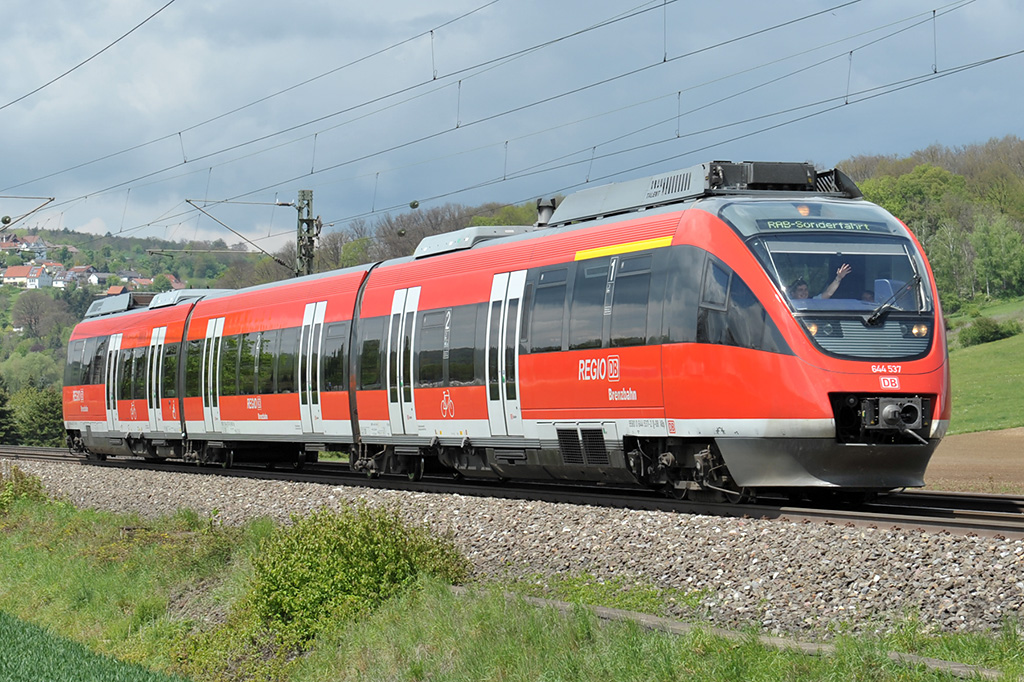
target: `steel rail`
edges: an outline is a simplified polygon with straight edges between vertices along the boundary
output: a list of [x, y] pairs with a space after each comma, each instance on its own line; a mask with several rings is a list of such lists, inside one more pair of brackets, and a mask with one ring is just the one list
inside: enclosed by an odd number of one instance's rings
[[1002, 495], [936, 491], [905, 491], [882, 496], [872, 502], [854, 506], [832, 505], [827, 507], [819, 500], [812, 506], [799, 506], [782, 499], [764, 499], [757, 503], [738, 504], [674, 499], [650, 490], [550, 483], [480, 482], [437, 477], [414, 481], [395, 476], [372, 478], [348, 470], [347, 464], [317, 463], [298, 469], [292, 467], [240, 466], [225, 468], [218, 465], [199, 466], [178, 461], [155, 461], [138, 458], [112, 458], [105, 461], [90, 460], [70, 454], [67, 449], [1, 446], [0, 457], [16, 459], [87, 464], [100, 467], [140, 469], [182, 473], [339, 485], [429, 493], [525, 500], [718, 516], [815, 522], [884, 529], [917, 529], [928, 532], [951, 532], [1003, 537], [1024, 537], [1024, 498], [1018, 495]]

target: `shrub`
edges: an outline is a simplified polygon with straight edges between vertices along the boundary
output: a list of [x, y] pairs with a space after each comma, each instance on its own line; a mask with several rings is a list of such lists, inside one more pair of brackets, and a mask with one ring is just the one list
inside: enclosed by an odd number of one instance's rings
[[403, 523], [397, 512], [361, 506], [334, 512], [323, 509], [278, 530], [260, 549], [253, 561], [252, 607], [267, 627], [283, 634], [284, 638], [300, 648], [333, 620], [352, 618], [372, 610], [425, 574], [450, 582], [462, 581], [468, 574], [468, 563], [449, 540], [436, 538], [425, 527], [411, 527]]
[[42, 500], [46, 499], [45, 489], [40, 479], [25, 473], [22, 469], [16, 466], [5, 464], [0, 469], [0, 513], [6, 513], [15, 501], [24, 499], [29, 500]]
[[980, 308], [977, 304], [972, 304], [963, 305], [961, 311], [971, 318], [980, 318], [982, 315]]
[[1019, 322], [1013, 320], [1000, 324], [991, 318], [987, 317], [977, 317], [971, 325], [961, 330], [959, 338], [962, 346], [966, 347], [994, 341], [1020, 334], [1022, 330]]

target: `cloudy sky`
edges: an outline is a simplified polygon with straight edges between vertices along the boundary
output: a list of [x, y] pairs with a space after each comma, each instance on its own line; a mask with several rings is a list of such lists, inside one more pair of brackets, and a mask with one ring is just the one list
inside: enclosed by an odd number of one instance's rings
[[[273, 203], [293, 201], [299, 189], [314, 190], [314, 210], [331, 229], [342, 229], [353, 220], [446, 203], [519, 202], [595, 184], [655, 174], [713, 159], [811, 161], [825, 168], [859, 154], [904, 154], [937, 143], [954, 147], [1010, 135], [1023, 136], [1024, 4], [1014, 0], [817, 0], [709, 2], [682, 0], [450, 0], [444, 3], [398, 0], [363, 2], [232, 0], [4, 0], [0, 13], [4, 36], [0, 63], [0, 214], [19, 218], [52, 197], [56, 200], [16, 224], [183, 240], [223, 238], [229, 244], [241, 241], [217, 220], [270, 250], [294, 238], [296, 211]], [[214, 219], [199, 212], [188, 200], [205, 207]]]

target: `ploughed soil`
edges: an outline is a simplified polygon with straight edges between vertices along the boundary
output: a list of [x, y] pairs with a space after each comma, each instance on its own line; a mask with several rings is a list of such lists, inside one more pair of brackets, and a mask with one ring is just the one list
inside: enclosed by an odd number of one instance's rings
[[945, 437], [937, 448], [925, 473], [926, 489], [1004, 494], [1011, 493], [1024, 494], [1024, 427], [1003, 430], [953, 435]]

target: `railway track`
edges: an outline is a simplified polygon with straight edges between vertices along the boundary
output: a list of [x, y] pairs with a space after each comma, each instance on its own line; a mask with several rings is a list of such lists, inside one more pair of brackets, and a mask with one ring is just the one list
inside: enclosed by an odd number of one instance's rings
[[855, 526], [985, 535], [999, 537], [1024, 537], [1024, 496], [932, 491], [905, 491], [883, 496], [869, 503], [855, 505], [793, 504], [789, 500], [766, 498], [755, 503], [737, 504], [672, 499], [651, 491], [620, 488], [599, 488], [552, 484], [512, 484], [479, 483], [439, 478], [411, 481], [397, 477], [371, 478], [349, 471], [346, 464], [318, 463], [301, 469], [235, 466], [227, 469], [215, 466], [202, 467], [178, 462], [153, 462], [140, 459], [120, 458], [99, 462], [78, 457], [61, 448], [2, 446], [0, 457], [116, 468], [141, 468], [179, 473], [202, 474], [394, 489], [418, 492], [545, 501], [561, 503], [701, 514], [728, 517], [742, 517], [840, 524]]

